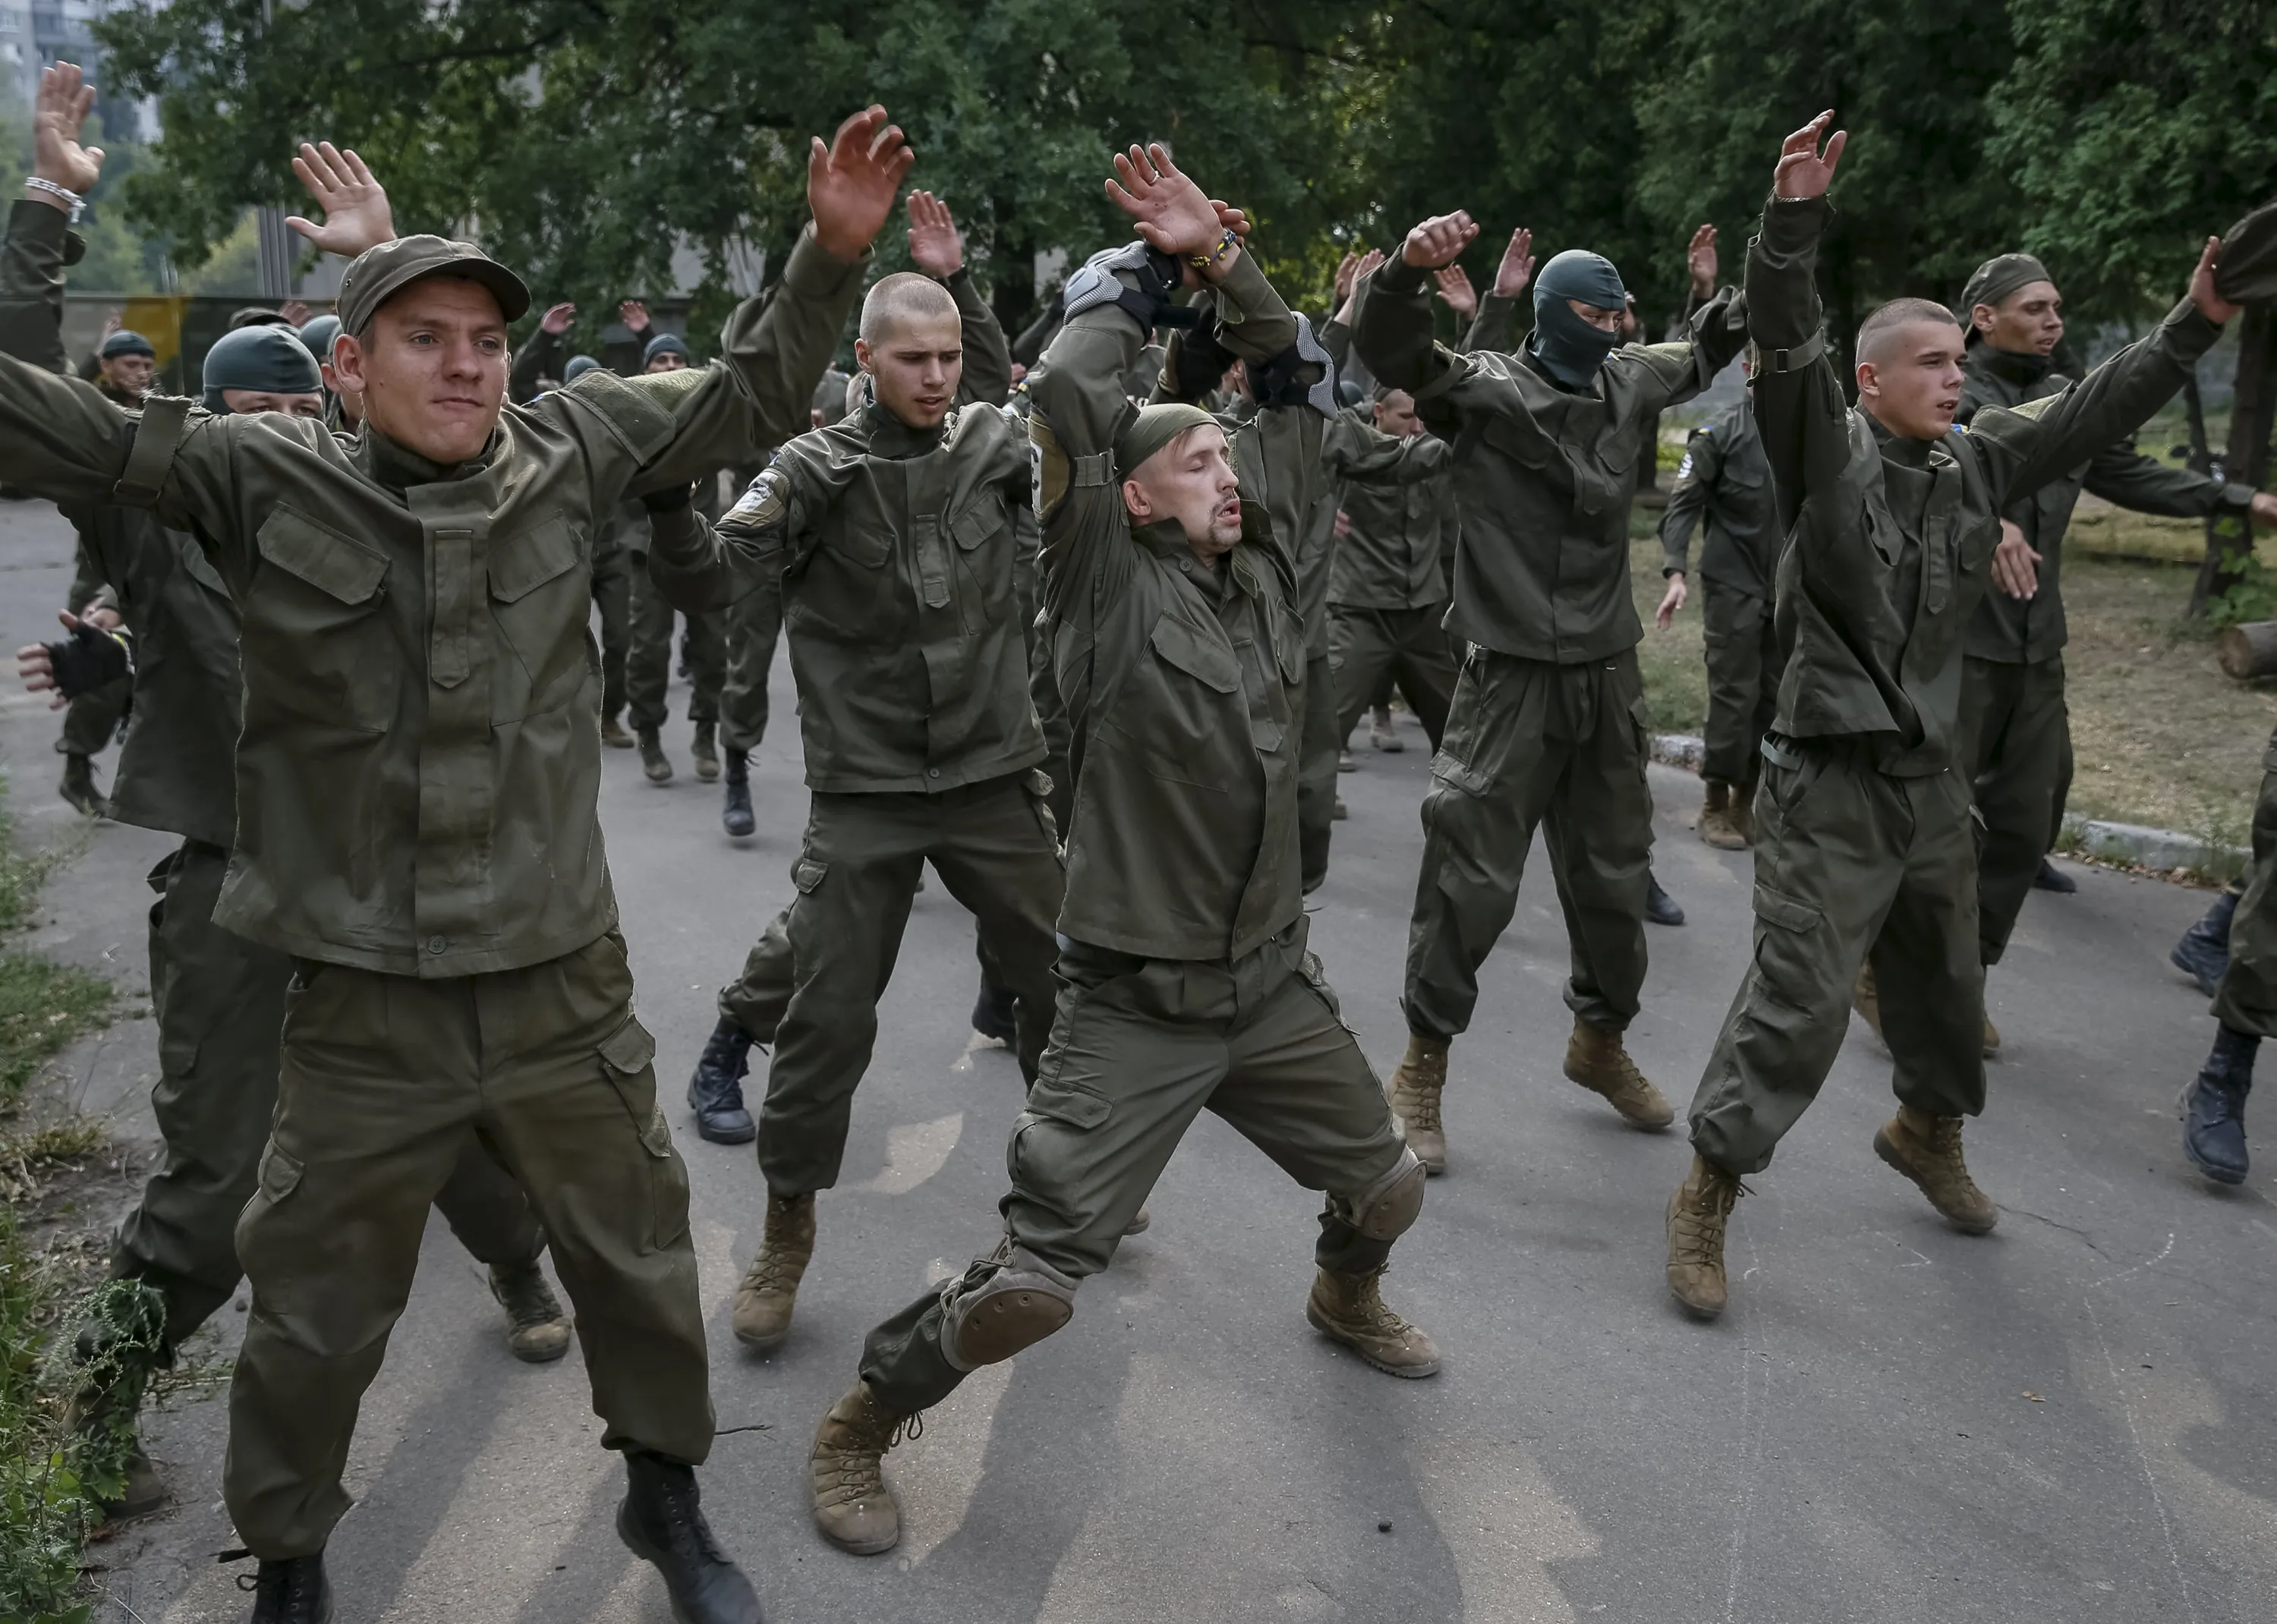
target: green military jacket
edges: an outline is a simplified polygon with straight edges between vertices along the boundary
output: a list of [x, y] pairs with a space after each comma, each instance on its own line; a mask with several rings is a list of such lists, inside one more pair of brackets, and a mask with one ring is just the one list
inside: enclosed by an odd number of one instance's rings
[[[62, 505], [78, 533], [79, 578], [72, 586], [73, 612], [99, 596], [117, 609], [135, 639], [134, 725], [127, 732], [110, 800], [113, 819], [227, 847], [235, 831], [233, 758], [240, 716], [237, 613], [224, 582], [190, 535], [164, 527], [145, 509], [83, 499]], [[43, 203], [19, 201], [11, 211], [4, 249], [0, 249], [0, 350], [52, 373], [66, 372], [61, 328], [65, 265], [78, 258], [65, 214]]]
[[[1986, 593], [1969, 625], [1965, 648], [1969, 656], [2004, 663], [2037, 663], [2056, 656], [2068, 641], [2060, 587], [2062, 543], [2082, 489], [2134, 512], [2202, 519], [2221, 506], [2250, 505], [2253, 488], [2163, 464], [2136, 451], [2131, 435], [2096, 450], [2089, 459], [2010, 506], [2002, 516], [2018, 525], [2028, 544], [2041, 555], [2035, 596], [2019, 601], [1995, 588]], [[1985, 407], [2009, 407], [2060, 393], [2071, 381], [2053, 370], [2046, 358], [1999, 351], [1980, 340], [1969, 348], [1958, 422], [1966, 425]]]
[[[1306, 641], [1296, 605], [1294, 562], [1262, 509], [1245, 504], [1245, 538], [1210, 572], [1197, 562], [1178, 526], [1131, 526], [1113, 464], [1115, 437], [1134, 409], [1122, 386], [1146, 335], [1120, 306], [1084, 310], [1060, 330], [1031, 385], [1045, 601], [1055, 670], [1071, 728], [1076, 791], [1061, 932], [1078, 941], [1134, 954], [1175, 960], [1222, 960], [1246, 954], [1295, 922], [1302, 911], [1295, 810]], [[1222, 342], [1245, 360], [1268, 360], [1296, 341], [1295, 320], [1246, 254], [1214, 290]]]
[[1656, 413], [1698, 392], [1738, 353], [1745, 336], [1728, 293], [1699, 311], [1684, 342], [1626, 345], [1608, 355], [1587, 392], [1565, 389], [1537, 366], [1529, 351], [1457, 353], [1433, 342], [1429, 274], [1395, 258], [1372, 275], [1357, 318], [1354, 345], [1380, 381], [1410, 391], [1428, 428], [1451, 443], [1460, 530], [1448, 630], [1474, 643], [1518, 657], [1563, 664], [1600, 661], [1634, 646], [1642, 635], [1629, 583], [1627, 520], [1645, 423]]
[[[1779, 525], [1786, 539], [1778, 571], [1777, 633], [1793, 653], [1780, 685], [1773, 731], [1797, 739], [1869, 735], [1881, 770], [1902, 777], [1931, 775], [1950, 766], [1961, 694], [1963, 632], [1986, 588], [2001, 513], [2136, 428], [2176, 391], [2220, 330], [2185, 301], [2151, 334], [2060, 392], [2012, 408], [1988, 408], [1936, 444], [1894, 438], [1868, 414], [1850, 409], [1832, 362], [1817, 350], [1822, 316], [1813, 278], [1818, 240], [1832, 211], [1824, 200], [1771, 201], [1746, 269], [1749, 331], [1767, 360], [1755, 380], [1755, 413], [1772, 474]], [[1796, 359], [1783, 369], [1774, 358], [1784, 351]]]
[[1665, 573], [1687, 572], [1689, 544], [1694, 530], [1706, 523], [1697, 572], [1703, 580], [1767, 603], [1772, 596], [1778, 555], [1778, 526], [1772, 506], [1770, 467], [1755, 423], [1751, 398], [1743, 400], [1693, 432], [1660, 526]]
[[937, 429], [912, 429], [874, 399], [837, 423], [790, 440], [720, 525], [720, 538], [756, 569], [782, 574], [783, 623], [796, 683], [809, 787], [825, 793], [926, 792], [949, 789], [1036, 765], [1046, 754], [1031, 702], [1019, 574], [1035, 524], [1028, 452], [1002, 408], [980, 403], [954, 408]]
[[1322, 457], [1332, 478], [1341, 482], [1340, 504], [1350, 527], [1336, 548], [1329, 600], [1338, 605], [1382, 610], [1421, 609], [1443, 603], [1447, 596], [1442, 550], [1452, 544], [1455, 529], [1451, 444], [1428, 433], [1404, 439], [1381, 432], [1365, 408], [1353, 406], [1342, 413], [1327, 435]]
[[[514, 969], [575, 951], [613, 926], [617, 915], [598, 820], [599, 659], [588, 628], [594, 530], [627, 489], [663, 489], [796, 430], [860, 283], [861, 267], [832, 259], [808, 233], [790, 257], [781, 288], [729, 318], [720, 364], [632, 381], [597, 373], [529, 406], [507, 405], [485, 451], [465, 465], [438, 467], [391, 444], [369, 425], [355, 442], [284, 414], [215, 417], [173, 402], [131, 417], [87, 386], [0, 355], [0, 477], [63, 503], [141, 497], [164, 523], [194, 535], [240, 608], [245, 716], [237, 755], [239, 831], [215, 919], [251, 939], [297, 955], [392, 973], [446, 976]], [[691, 526], [683, 556], [651, 558], [650, 571], [667, 594], [701, 605], [727, 568], [709, 533]]]

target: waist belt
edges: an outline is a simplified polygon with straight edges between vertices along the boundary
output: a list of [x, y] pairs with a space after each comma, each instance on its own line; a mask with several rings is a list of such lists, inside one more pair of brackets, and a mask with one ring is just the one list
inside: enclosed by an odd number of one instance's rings
[[1788, 770], [1799, 770], [1805, 763], [1800, 742], [1776, 733], [1766, 732], [1760, 741], [1760, 752], [1765, 761], [1775, 766]]

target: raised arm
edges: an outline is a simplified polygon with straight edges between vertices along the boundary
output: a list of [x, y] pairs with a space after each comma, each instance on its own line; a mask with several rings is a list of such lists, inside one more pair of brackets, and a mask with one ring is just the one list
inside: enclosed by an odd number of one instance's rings
[[1456, 365], [1452, 353], [1436, 343], [1433, 334], [1434, 272], [1451, 264], [1479, 232], [1467, 213], [1458, 211], [1423, 221], [1408, 233], [1401, 250], [1363, 283], [1353, 343], [1367, 368], [1382, 383], [1414, 392], [1436, 382]]
[[1481, 299], [1458, 349], [1464, 353], [1489, 351], [1508, 353], [1515, 350], [1521, 339], [1518, 312], [1537, 262], [1532, 249], [1530, 229], [1521, 226], [1513, 231], [1497, 267], [1496, 277], [1485, 296]]
[[2183, 518], [2202, 518], [2224, 508], [2250, 508], [2258, 523], [2277, 525], [2277, 498], [2241, 482], [2222, 481], [2188, 468], [2175, 468], [2142, 453], [2130, 437], [2108, 445], [2090, 460], [2084, 488], [2098, 497], [2134, 512]]
[[561, 338], [575, 317], [575, 304], [563, 301], [549, 307], [542, 315], [537, 328], [515, 356], [509, 379], [509, 398], [524, 405], [538, 398], [540, 380], [546, 377], [561, 378]]
[[1773, 476], [1781, 534], [1790, 530], [1805, 503], [1815, 494], [1830, 493], [1848, 460], [1848, 414], [1842, 386], [1824, 350], [1814, 273], [1818, 243], [1832, 211], [1824, 195], [1847, 141], [1847, 132], [1835, 132], [1821, 156], [1819, 141], [1832, 117], [1824, 113], [1786, 140], [1774, 178], [1773, 195], [1766, 203], [1761, 231], [1750, 247], [1746, 271], [1748, 331], [1763, 356], [1755, 378], [1756, 419]]
[[961, 233], [948, 206], [926, 190], [911, 191], [906, 204], [909, 219], [908, 247], [916, 269], [940, 282], [952, 296], [961, 317], [963, 368], [956, 402], [959, 406], [978, 403], [1001, 407], [1011, 391], [1012, 346], [991, 307], [972, 281], [964, 256]]

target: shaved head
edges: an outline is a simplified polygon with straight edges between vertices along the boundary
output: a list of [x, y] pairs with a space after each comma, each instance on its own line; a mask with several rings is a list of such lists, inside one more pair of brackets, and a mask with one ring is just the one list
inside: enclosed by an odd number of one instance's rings
[[872, 285], [864, 300], [858, 332], [859, 338], [875, 345], [890, 328], [908, 321], [945, 317], [953, 323], [960, 320], [954, 300], [943, 285], [928, 276], [910, 272], [889, 274]]
[[1962, 325], [1946, 307], [1935, 301], [1915, 298], [1901, 298], [1885, 304], [1870, 314], [1858, 331], [1854, 356], [1860, 362], [1884, 360], [1892, 346], [1898, 343], [1905, 329], [1917, 323], [1935, 323], [1958, 330]]

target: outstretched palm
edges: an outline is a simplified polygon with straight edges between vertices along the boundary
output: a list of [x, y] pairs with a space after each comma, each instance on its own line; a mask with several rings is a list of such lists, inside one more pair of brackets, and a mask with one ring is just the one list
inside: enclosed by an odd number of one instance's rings
[[1694, 292], [1704, 297], [1713, 292], [1720, 269], [1717, 243], [1717, 228], [1711, 224], [1702, 224], [1694, 232], [1688, 246], [1687, 258], [1687, 271]]
[[85, 84], [82, 70], [74, 65], [61, 63], [42, 70], [34, 110], [34, 175], [80, 194], [90, 191], [97, 182], [104, 156], [102, 148], [82, 147], [79, 140], [80, 131], [95, 99], [95, 88]]
[[838, 258], [852, 261], [866, 251], [890, 213], [902, 182], [915, 162], [915, 155], [898, 126], [888, 124], [885, 109], [874, 105], [846, 119], [827, 148], [819, 137], [811, 140], [808, 196], [819, 242]]
[[386, 193], [354, 151], [339, 149], [328, 141], [321, 144], [302, 144], [292, 164], [296, 176], [326, 217], [320, 225], [301, 216], [289, 216], [286, 224], [323, 251], [353, 258], [369, 248], [393, 239], [396, 235]]
[[1824, 111], [1785, 140], [1774, 178], [1774, 195], [1782, 200], [1799, 201], [1821, 197], [1828, 190], [1847, 139], [1847, 131], [1836, 131], [1827, 141], [1822, 155], [1818, 142], [1834, 117], [1832, 110]]
[[1507, 299], [1517, 299], [1530, 284], [1537, 259], [1533, 251], [1530, 228], [1521, 226], [1514, 230], [1498, 264], [1494, 287], [1496, 295]]
[[911, 191], [906, 203], [909, 218], [908, 244], [912, 262], [922, 272], [944, 280], [963, 267], [963, 240], [948, 208], [927, 190]]
[[1152, 247], [1169, 254], [1186, 255], [1207, 254], [1217, 245], [1228, 226], [1216, 207], [1192, 179], [1176, 168], [1166, 148], [1157, 142], [1143, 149], [1136, 146], [1113, 157], [1116, 178], [1105, 183], [1108, 195], [1133, 218], [1138, 231]]

